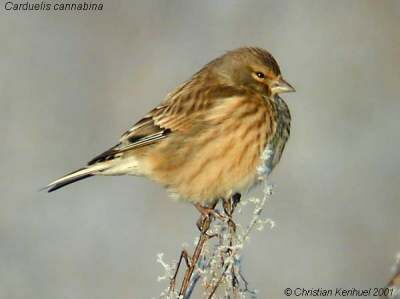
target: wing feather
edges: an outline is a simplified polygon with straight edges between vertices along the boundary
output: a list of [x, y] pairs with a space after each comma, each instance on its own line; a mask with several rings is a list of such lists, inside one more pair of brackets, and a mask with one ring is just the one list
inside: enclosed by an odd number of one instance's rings
[[230, 86], [223, 86], [219, 85], [198, 90], [194, 89], [188, 90], [184, 85], [176, 89], [178, 90], [168, 96], [164, 103], [150, 111], [146, 116], [136, 123], [121, 136], [120, 143], [92, 159], [88, 164], [91, 165], [95, 163], [115, 158], [119, 156], [124, 152], [155, 143], [163, 139], [167, 138], [169, 134], [176, 132], [184, 132], [190, 129], [193, 124], [204, 119], [208, 111], [217, 105], [223, 100], [243, 95], [241, 90]]

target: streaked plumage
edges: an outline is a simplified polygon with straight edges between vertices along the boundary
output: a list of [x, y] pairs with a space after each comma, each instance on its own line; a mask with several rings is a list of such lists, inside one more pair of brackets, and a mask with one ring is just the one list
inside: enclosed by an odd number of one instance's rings
[[268, 175], [279, 161], [290, 132], [290, 115], [287, 105], [277, 94], [295, 90], [282, 79], [279, 67], [275, 60], [267, 51], [257, 48], [241, 48], [229, 52], [209, 63], [189, 80], [168, 95], [164, 102], [153, 110], [121, 136], [120, 143], [91, 160], [86, 167], [55, 181], [48, 186], [50, 192], [67, 184], [92, 175], [136, 175], [145, 176], [160, 183], [182, 198], [195, 203], [207, 204], [233, 193], [242, 191], [252, 186], [260, 174]]

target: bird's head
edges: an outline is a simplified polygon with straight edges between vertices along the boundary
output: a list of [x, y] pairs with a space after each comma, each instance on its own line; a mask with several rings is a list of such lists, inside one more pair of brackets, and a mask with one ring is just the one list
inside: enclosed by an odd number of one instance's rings
[[294, 92], [295, 90], [288, 82], [284, 80], [281, 74], [279, 66], [271, 54], [265, 50], [260, 48], [240, 48], [229, 52], [228, 52], [216, 60], [214, 66], [214, 71], [221, 80], [233, 85], [249, 88], [267, 96], [272, 96], [286, 92]]

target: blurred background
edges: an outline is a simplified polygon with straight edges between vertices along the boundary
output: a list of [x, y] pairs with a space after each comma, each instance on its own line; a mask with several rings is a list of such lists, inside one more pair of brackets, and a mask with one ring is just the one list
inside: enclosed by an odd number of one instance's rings
[[296, 87], [297, 93], [284, 95], [293, 115], [292, 134], [282, 160], [269, 181], [275, 185], [275, 193], [264, 214], [275, 220], [278, 227], [254, 235], [244, 254], [244, 269], [251, 286], [260, 290], [260, 298], [284, 298], [283, 290], [288, 287], [321, 288], [364, 288], [385, 286], [391, 278], [390, 268], [400, 247], [400, 99], [400, 1], [132, 1], [103, 1], [104, 9], [99, 12], [9, 12], [0, 7], [0, 125], [1, 129], [0, 218], [0, 298], [14, 299], [95, 298], [156, 298], [167, 282], [156, 282], [163, 269], [156, 262], [156, 254], [164, 251], [166, 260], [176, 259], [183, 242], [191, 243], [198, 233], [195, 225], [198, 215], [192, 205], [171, 201], [161, 187], [143, 178], [125, 177], [98, 177], [74, 184], [51, 194], [37, 191], [52, 180], [83, 165], [91, 158], [116, 143], [120, 134], [163, 99], [166, 93], [185, 80], [205, 63], [228, 50], [245, 45], [267, 48], [276, 58], [286, 79]]

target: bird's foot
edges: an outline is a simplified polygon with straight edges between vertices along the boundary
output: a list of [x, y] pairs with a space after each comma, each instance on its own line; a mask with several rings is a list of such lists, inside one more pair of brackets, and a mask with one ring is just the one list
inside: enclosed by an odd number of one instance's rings
[[224, 211], [227, 216], [228, 220], [227, 219], [228, 225], [231, 229], [233, 233], [234, 232], [236, 231], [236, 225], [234, 221], [233, 220], [233, 213], [237, 205], [240, 201], [241, 195], [240, 193], [235, 193], [232, 197], [228, 199], [224, 199], [223, 202]]
[[195, 206], [202, 216], [202, 218], [208, 218], [213, 216], [223, 221], [224, 219], [225, 221], [226, 217], [214, 209], [216, 207], [210, 207], [202, 206], [199, 204], [195, 204]]
[[207, 231], [209, 228], [213, 217], [220, 219], [225, 222], [226, 217], [227, 216], [223, 215], [214, 209], [216, 205], [216, 203], [210, 207], [206, 207], [202, 206], [199, 204], [195, 204], [196, 209], [202, 214], [196, 223], [196, 224], [201, 233], [207, 236], [209, 239], [214, 237], [218, 235], [215, 234], [207, 234]]

